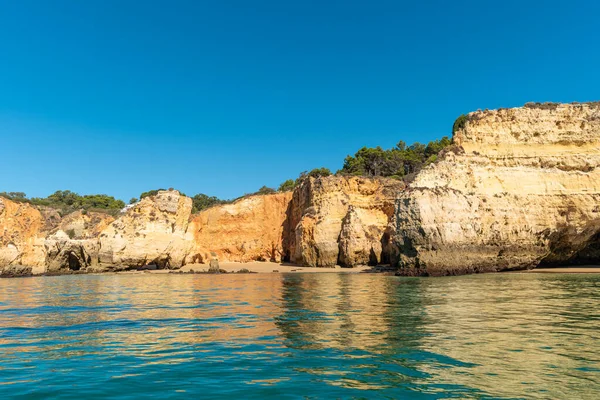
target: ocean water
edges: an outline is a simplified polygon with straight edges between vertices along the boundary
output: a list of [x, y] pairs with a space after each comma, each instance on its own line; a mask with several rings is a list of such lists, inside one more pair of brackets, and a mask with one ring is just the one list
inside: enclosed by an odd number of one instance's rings
[[510, 399], [600, 399], [600, 275], [524, 274], [497, 274], [443, 278], [405, 278], [381, 275], [328, 273], [314, 274], [184, 275], [86, 275], [7, 279], [0, 280], [0, 398], [123, 399], [153, 398], [328, 399], [334, 398], [467, 399], [505, 398]]

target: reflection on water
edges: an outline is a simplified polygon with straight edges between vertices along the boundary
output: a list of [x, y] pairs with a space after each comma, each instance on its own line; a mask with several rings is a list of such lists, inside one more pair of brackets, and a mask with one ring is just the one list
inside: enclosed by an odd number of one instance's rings
[[192, 275], [91, 275], [0, 280], [0, 397], [133, 398], [152, 395], [157, 397], [318, 398], [598, 398], [600, 391], [600, 275], [501, 274], [448, 278], [410, 278], [332, 273], [328, 274]]

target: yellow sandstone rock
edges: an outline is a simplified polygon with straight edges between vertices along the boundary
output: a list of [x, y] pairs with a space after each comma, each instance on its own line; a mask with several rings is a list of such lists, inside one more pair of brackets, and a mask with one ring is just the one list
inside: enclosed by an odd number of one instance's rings
[[400, 252], [400, 272], [409, 275], [436, 275], [532, 268], [542, 263], [572, 263], [598, 261], [598, 236], [600, 229], [600, 106], [596, 104], [546, 104], [510, 109], [470, 113], [464, 128], [457, 131], [453, 139], [456, 146], [436, 163], [422, 170], [405, 192], [401, 194], [397, 206], [397, 226], [395, 240]]

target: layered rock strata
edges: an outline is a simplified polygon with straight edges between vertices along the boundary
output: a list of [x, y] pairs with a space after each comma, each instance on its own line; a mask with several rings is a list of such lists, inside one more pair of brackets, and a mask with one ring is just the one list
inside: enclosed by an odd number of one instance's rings
[[397, 206], [395, 244], [398, 248], [400, 273], [408, 275], [441, 275], [532, 268], [541, 264], [599, 261], [598, 240], [600, 225], [600, 108], [597, 104], [544, 104], [512, 109], [477, 112], [468, 115], [465, 125], [455, 133], [453, 140], [455, 146], [436, 163], [422, 170], [406, 191], [400, 194]]
[[284, 252], [282, 240], [287, 211], [292, 196], [291, 192], [260, 196], [253, 196], [239, 200], [231, 204], [217, 206], [204, 210], [193, 216], [187, 231], [187, 239], [191, 242], [191, 247], [186, 259], [186, 263], [208, 263], [213, 252], [222, 261], [246, 262], [251, 261], [269, 261], [278, 262], [282, 260]]
[[331, 267], [337, 264], [347, 267], [358, 265], [375, 264], [388, 261], [387, 244], [389, 236], [385, 233], [394, 214], [395, 198], [405, 185], [398, 180], [357, 177], [341, 177], [331, 176], [323, 178], [307, 178], [295, 189], [288, 216], [284, 244], [287, 251], [287, 257], [291, 262], [313, 267]]
[[161, 268], [177, 268], [182, 266], [190, 245], [186, 239], [186, 233], [192, 209], [192, 200], [176, 191], [160, 191], [155, 196], [144, 198], [106, 228], [100, 233], [98, 242], [99, 246], [98, 257], [99, 264], [102, 268], [121, 269], [141, 267], [150, 264], [154, 264]]

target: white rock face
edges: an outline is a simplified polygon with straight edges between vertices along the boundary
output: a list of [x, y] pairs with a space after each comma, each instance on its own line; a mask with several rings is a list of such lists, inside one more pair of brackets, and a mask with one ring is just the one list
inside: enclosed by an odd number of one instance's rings
[[145, 198], [127, 211], [126, 213], [103, 230], [99, 237], [99, 261], [101, 266], [117, 266], [138, 267], [149, 264], [155, 264], [162, 268], [176, 268], [182, 265], [191, 243], [185, 239], [185, 235], [192, 208], [192, 199], [181, 195], [176, 191], [160, 191], [154, 196]]
[[401, 273], [411, 275], [441, 275], [474, 272], [532, 268], [541, 263], [579, 263], [599, 260], [597, 247], [600, 222], [600, 106], [596, 104], [565, 105], [560, 104], [470, 113], [465, 127], [457, 131], [453, 139], [457, 147], [420, 173], [406, 191], [400, 195], [397, 205], [397, 224], [395, 242], [399, 249]]

